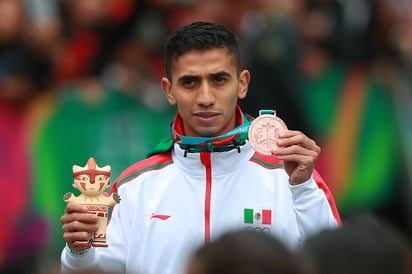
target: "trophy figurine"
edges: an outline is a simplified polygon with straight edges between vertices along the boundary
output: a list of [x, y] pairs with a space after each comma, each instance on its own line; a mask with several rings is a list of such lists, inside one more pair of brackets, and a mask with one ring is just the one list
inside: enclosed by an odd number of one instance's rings
[[[107, 165], [103, 167], [98, 167], [92, 156], [84, 167], [73, 165], [73, 174], [74, 180], [72, 185], [82, 193], [77, 197], [71, 192], [66, 193], [64, 196], [64, 202], [71, 202], [81, 204], [87, 206], [89, 214], [93, 214], [97, 215], [97, 219], [98, 229], [92, 238], [92, 245], [96, 247], [108, 247], [106, 240], [106, 234], [108, 211], [109, 207], [120, 202], [120, 197], [117, 193], [113, 193], [110, 195], [104, 192], [110, 185], [111, 166]], [[89, 241], [76, 241], [72, 244], [75, 246], [89, 246]]]

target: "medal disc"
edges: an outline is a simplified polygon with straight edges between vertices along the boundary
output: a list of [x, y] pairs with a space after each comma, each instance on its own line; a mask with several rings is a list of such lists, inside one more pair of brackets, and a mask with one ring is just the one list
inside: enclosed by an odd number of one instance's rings
[[262, 111], [260, 111], [260, 116], [255, 119], [252, 123], [249, 128], [248, 135], [249, 140], [253, 148], [259, 153], [265, 155], [272, 155], [271, 151], [276, 148], [278, 148], [277, 141], [280, 133], [287, 130], [285, 123], [278, 117], [276, 115], [275, 111], [272, 111], [273, 114], [265, 114], [261, 115]]

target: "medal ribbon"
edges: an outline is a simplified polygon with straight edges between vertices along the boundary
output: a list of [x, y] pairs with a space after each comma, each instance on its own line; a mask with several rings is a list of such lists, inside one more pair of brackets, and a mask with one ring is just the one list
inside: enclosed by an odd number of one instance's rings
[[259, 113], [259, 115], [270, 114], [270, 115], [274, 115], [277, 113], [273, 110], [260, 110]]
[[[180, 143], [190, 145], [195, 145], [199, 144], [216, 139], [231, 136], [238, 134], [247, 133], [250, 126], [253, 120], [245, 123], [226, 133], [222, 135], [214, 137], [205, 137], [185, 136], [174, 133], [174, 134], [180, 138]], [[267, 114], [275, 114], [274, 110], [260, 110], [258, 115]], [[174, 130], [172, 125], [171, 129], [173, 134]]]
[[[249, 121], [222, 135], [214, 137], [205, 137], [185, 136], [174, 133], [174, 134], [180, 138], [180, 143], [190, 145], [195, 145], [212, 140], [225, 137], [232, 136], [238, 134], [247, 133], [250, 125], [252, 121]], [[172, 132], [174, 131], [172, 126], [171, 128]]]

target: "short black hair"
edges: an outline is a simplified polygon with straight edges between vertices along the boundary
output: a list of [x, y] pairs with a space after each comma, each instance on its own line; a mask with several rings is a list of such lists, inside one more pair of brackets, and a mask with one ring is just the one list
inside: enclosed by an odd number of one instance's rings
[[410, 240], [406, 234], [393, 224], [386, 220], [368, 213], [364, 213], [351, 216], [347, 219], [344, 226], [335, 229], [325, 230], [308, 238], [303, 245], [301, 251], [303, 256], [307, 257], [309, 262], [313, 264], [315, 273], [322, 274], [327, 274], [331, 273], [340, 274], [345, 274], [349, 273], [356, 274], [372, 273], [377, 274], [395, 273], [400, 274], [410, 274], [412, 270], [412, 246]]
[[222, 25], [208, 22], [195, 22], [188, 25], [183, 26], [177, 29], [167, 40], [165, 48], [165, 61], [167, 77], [171, 79], [173, 61], [174, 61], [179, 57], [190, 51], [195, 50], [201, 51], [216, 48], [227, 48], [230, 54], [232, 54], [236, 63], [238, 73], [240, 73], [241, 64], [240, 55], [239, 44], [237, 39], [233, 32], [232, 32]]
[[227, 232], [218, 238], [205, 245], [201, 246], [193, 254], [193, 259], [202, 269], [204, 274], [214, 274], [249, 273], [260, 274], [267, 273], [290, 274], [302, 274], [305, 266], [296, 255], [283, 244], [280, 239], [270, 234], [253, 230], [235, 230]]

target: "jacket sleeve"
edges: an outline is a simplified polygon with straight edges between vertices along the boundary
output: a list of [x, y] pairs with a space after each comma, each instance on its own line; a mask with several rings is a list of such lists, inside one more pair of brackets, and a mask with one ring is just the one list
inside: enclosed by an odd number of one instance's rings
[[292, 194], [292, 198], [298, 226], [299, 234], [299, 244], [308, 237], [321, 231], [321, 230], [333, 228], [341, 226], [341, 220], [333, 198], [329, 190], [323, 180], [315, 170], [313, 176], [307, 181], [298, 185], [289, 185]]
[[61, 273], [72, 273], [81, 270], [86, 270], [95, 268], [97, 266], [96, 261], [95, 248], [91, 247], [85, 254], [81, 255], [75, 255], [71, 253], [69, 247], [66, 245], [62, 252], [61, 257]]

